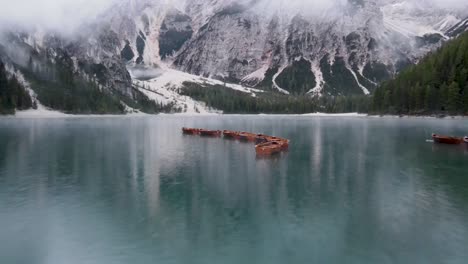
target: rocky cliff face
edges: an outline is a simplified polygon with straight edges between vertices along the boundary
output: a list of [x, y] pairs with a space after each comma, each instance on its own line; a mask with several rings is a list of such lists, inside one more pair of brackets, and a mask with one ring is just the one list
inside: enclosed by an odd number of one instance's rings
[[378, 83], [391, 77], [402, 68], [409, 64], [416, 63], [420, 57], [439, 46], [445, 40], [454, 36], [454, 31], [465, 30], [464, 23], [457, 27], [457, 23], [463, 23], [458, 13], [428, 5], [420, 5], [406, 0], [370, 1], [352, 1], [324, 10], [320, 16], [309, 14], [300, 10], [265, 8], [267, 1], [243, 1], [200, 0], [188, 2], [178, 8], [171, 6], [161, 6], [151, 1], [141, 2], [132, 14], [126, 14], [124, 19], [113, 19], [120, 22], [112, 27], [121, 40], [121, 52], [130, 63], [153, 65], [168, 65], [189, 73], [243, 84], [264, 89], [275, 89], [286, 93], [344, 95], [370, 93]]
[[32, 70], [32, 65], [36, 68], [47, 68], [54, 64], [62, 63], [61, 66], [65, 67], [75, 74], [94, 81], [101, 86], [113, 89], [125, 95], [131, 95], [131, 77], [121, 59], [118, 48], [121, 45], [119, 39], [115, 33], [97, 34], [91, 37], [79, 36], [73, 39], [64, 38], [57, 35], [25, 32], [16, 32], [7, 34], [2, 37], [4, 41], [0, 45], [2, 48], [0, 54], [10, 62], [16, 65], [20, 68]]
[[468, 17], [467, 17], [456, 24], [447, 31], [447, 35], [451, 37], [456, 37], [460, 35], [462, 33], [466, 31], [468, 31]]

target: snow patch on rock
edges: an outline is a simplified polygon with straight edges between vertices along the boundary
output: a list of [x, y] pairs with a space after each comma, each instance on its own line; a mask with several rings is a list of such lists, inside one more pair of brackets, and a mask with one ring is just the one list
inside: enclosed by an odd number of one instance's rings
[[173, 104], [173, 107], [179, 110], [183, 113], [199, 114], [218, 113], [223, 113], [220, 111], [207, 107], [205, 103], [196, 101], [189, 97], [181, 95], [180, 92], [183, 87], [185, 82], [194, 83], [202, 85], [218, 85], [241, 92], [249, 94], [255, 98], [256, 93], [261, 93], [264, 91], [256, 89], [249, 88], [236, 84], [225, 83], [221, 81], [202, 77], [171, 69], [158, 69], [155, 77], [147, 80], [140, 80], [134, 77], [133, 80], [134, 87], [140, 91], [152, 100], [163, 105]]
[[285, 66], [282, 66], [274, 76], [273, 75], [272, 81], [274, 88], [275, 88], [282, 93], [287, 94], [288, 96], [289, 92], [278, 85], [276, 81], [277, 77], [287, 68], [287, 65], [283, 65]]
[[243, 83], [250, 83], [255, 84], [255, 85], [264, 80], [267, 70], [268, 72], [269, 66], [270, 65], [265, 65], [261, 67], [261, 68], [246, 76], [240, 81]]
[[311, 63], [311, 70], [313, 73], [315, 77], [316, 85], [309, 93], [315, 96], [320, 96], [324, 87], [325, 82], [324, 79], [322, 71], [321, 71], [319, 63], [316, 61], [312, 62]]

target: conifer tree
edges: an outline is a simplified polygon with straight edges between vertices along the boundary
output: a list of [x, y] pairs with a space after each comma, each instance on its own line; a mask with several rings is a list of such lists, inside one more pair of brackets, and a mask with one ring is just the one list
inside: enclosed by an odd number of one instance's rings
[[372, 111], [376, 113], [394, 113], [412, 114], [421, 112], [426, 113], [441, 113], [460, 114], [467, 113], [468, 95], [468, 33], [465, 33], [458, 38], [447, 43], [442, 47], [425, 58], [417, 65], [413, 66], [402, 72], [393, 80], [383, 83], [375, 90], [372, 101]]

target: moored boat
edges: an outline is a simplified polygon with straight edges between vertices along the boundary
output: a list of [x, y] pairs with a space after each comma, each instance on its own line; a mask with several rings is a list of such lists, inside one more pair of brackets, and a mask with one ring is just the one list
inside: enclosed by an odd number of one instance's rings
[[447, 136], [445, 136], [434, 134], [432, 136], [434, 142], [436, 143], [445, 144], [449, 144], [453, 145], [460, 144], [464, 141], [462, 138]]
[[283, 151], [287, 151], [289, 147], [289, 140], [284, 138], [271, 136], [263, 134], [258, 134], [246, 132], [242, 132], [227, 130], [212, 130], [193, 128], [189, 128], [183, 127], [182, 130], [184, 134], [194, 135], [198, 135], [206, 137], [221, 137], [223, 134], [225, 139], [236, 139], [247, 142], [255, 142], [255, 146], [256, 152], [258, 156], [270, 156], [279, 153]]
[[280, 145], [282, 150], [288, 150], [289, 148], [289, 140], [283, 139], [279, 140], [273, 140], [269, 142], [278, 142]]
[[256, 138], [256, 134], [245, 132], [240, 132], [238, 135], [238, 139], [242, 141], [254, 142]]
[[276, 141], [271, 141], [273, 142], [268, 142], [256, 145], [255, 148], [257, 156], [258, 155], [263, 155], [261, 156], [268, 155], [272, 155], [280, 153], [282, 151], [282, 147], [280, 143]]
[[199, 132], [201, 136], [205, 136], [216, 137], [222, 136], [221, 135], [222, 132], [218, 130], [210, 130], [200, 129]]
[[268, 142], [267, 135], [259, 134], [257, 134], [255, 138], [255, 144], [259, 144]]
[[270, 136], [266, 138], [268, 142], [279, 142], [279, 143], [282, 147], [283, 150], [287, 150], [289, 147], [289, 142], [291, 142], [287, 139], [278, 137]]
[[279, 137], [271, 136], [267, 136], [267, 140], [272, 141], [287, 141], [287, 139]]
[[182, 131], [184, 134], [193, 135], [199, 134], [200, 130], [201, 129], [191, 128], [187, 128], [183, 127], [182, 130]]
[[235, 131], [225, 130], [224, 129], [223, 134], [225, 138], [233, 139], [237, 138], [237, 137], [239, 134], [239, 132]]

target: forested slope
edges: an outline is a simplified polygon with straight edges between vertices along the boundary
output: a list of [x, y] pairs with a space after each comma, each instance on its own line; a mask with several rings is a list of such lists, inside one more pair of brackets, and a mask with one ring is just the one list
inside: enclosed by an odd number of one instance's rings
[[372, 112], [380, 114], [448, 114], [452, 115], [468, 113], [468, 32], [455, 39], [450, 41], [438, 50], [425, 57], [420, 63], [405, 70], [394, 79], [384, 83], [374, 92], [372, 107]]
[[16, 109], [21, 110], [32, 108], [33, 104], [32, 100], [29, 94], [20, 83], [15, 76], [9, 76], [6, 70], [4, 63], [0, 60], [0, 115], [5, 114], [14, 114]]

